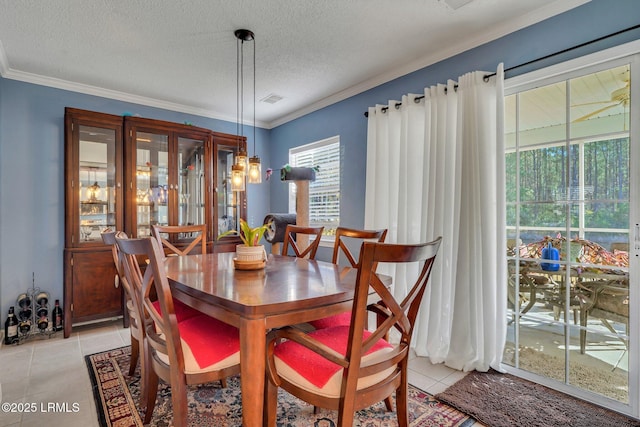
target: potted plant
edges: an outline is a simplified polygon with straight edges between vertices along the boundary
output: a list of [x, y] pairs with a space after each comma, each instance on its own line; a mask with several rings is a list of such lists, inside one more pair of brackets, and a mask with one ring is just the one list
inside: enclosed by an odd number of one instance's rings
[[264, 264], [264, 260], [266, 260], [266, 251], [264, 247], [260, 242], [264, 234], [269, 228], [271, 224], [269, 223], [251, 228], [245, 219], [240, 219], [240, 231], [234, 230], [230, 230], [222, 234], [217, 238], [219, 239], [228, 235], [235, 234], [239, 235], [243, 243], [236, 246], [236, 268], [239, 262], [241, 264], [245, 263], [258, 264]]

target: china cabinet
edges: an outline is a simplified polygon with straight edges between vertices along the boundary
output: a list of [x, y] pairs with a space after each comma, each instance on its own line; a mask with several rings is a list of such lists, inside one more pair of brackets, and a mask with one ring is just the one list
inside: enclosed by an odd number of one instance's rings
[[[69, 336], [73, 324], [124, 315], [123, 296], [117, 280], [110, 249], [102, 243], [100, 232], [107, 227], [124, 231], [131, 237], [146, 237], [150, 235], [152, 225], [173, 225], [206, 224], [209, 252], [234, 251], [239, 239], [234, 236], [217, 239], [220, 234], [237, 226], [240, 218], [246, 218], [246, 198], [244, 192], [232, 192], [229, 178], [234, 156], [237, 150], [246, 146], [246, 139], [189, 125], [131, 116], [124, 117], [68, 108], [65, 112], [65, 235], [64, 275], [65, 338]], [[187, 244], [190, 236], [171, 236], [175, 245]]]
[[122, 315], [122, 291], [115, 280], [116, 272], [110, 249], [102, 243], [100, 233], [104, 228], [123, 229], [122, 157], [122, 117], [68, 108], [65, 112], [65, 240], [64, 263], [64, 336], [69, 337], [72, 324]]

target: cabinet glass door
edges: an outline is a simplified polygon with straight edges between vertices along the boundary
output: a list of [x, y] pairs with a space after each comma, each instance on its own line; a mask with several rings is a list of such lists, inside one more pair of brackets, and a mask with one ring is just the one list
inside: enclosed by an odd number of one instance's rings
[[182, 137], [178, 137], [177, 167], [178, 175], [177, 183], [178, 211], [178, 225], [190, 225], [206, 223], [205, 216], [205, 166], [204, 162], [205, 150], [205, 141], [201, 140]]
[[217, 219], [218, 222], [216, 238], [221, 234], [231, 230], [238, 229], [237, 225], [240, 217], [239, 193], [231, 190], [231, 167], [234, 162], [234, 156], [235, 150], [228, 146], [218, 146], [216, 155], [217, 159], [216, 171]]
[[137, 224], [136, 237], [150, 237], [152, 225], [168, 225], [169, 218], [168, 205], [169, 190], [168, 153], [168, 135], [143, 132], [136, 132], [136, 210]]
[[115, 166], [116, 146], [116, 134], [114, 129], [110, 129], [81, 125], [79, 125], [79, 165], [76, 180], [79, 184], [79, 220], [74, 235], [79, 237], [80, 243], [101, 242], [100, 231], [106, 227], [116, 228], [116, 170]]

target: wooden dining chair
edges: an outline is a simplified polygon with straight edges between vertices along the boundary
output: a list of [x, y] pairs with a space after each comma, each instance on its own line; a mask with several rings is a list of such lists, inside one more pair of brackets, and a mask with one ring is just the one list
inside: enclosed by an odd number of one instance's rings
[[[181, 256], [193, 253], [198, 253], [205, 254], [207, 251], [206, 224], [201, 224], [197, 225], [171, 226], [152, 225], [152, 235], [164, 249], [165, 253]], [[175, 244], [177, 239], [183, 239], [189, 243], [184, 246]], [[196, 247], [200, 249], [199, 252], [195, 252]], [[167, 239], [163, 234], [169, 235]]]
[[[282, 255], [287, 256], [289, 252], [289, 247], [290, 245], [294, 253], [297, 258], [303, 258], [314, 259], [320, 243], [324, 227], [307, 227], [288, 224], [285, 231], [285, 236], [282, 249]], [[301, 244], [300, 240], [309, 240], [310, 237], [312, 240], [308, 242], [308, 246]], [[306, 239], [298, 239], [299, 236], [306, 236]]]
[[[337, 227], [335, 236], [332, 263], [338, 264], [345, 258], [351, 268], [359, 268], [359, 261], [353, 254], [349, 246], [358, 243], [358, 252], [364, 241], [369, 241], [384, 242], [387, 233], [387, 229], [373, 230], [361, 230], [342, 227]], [[318, 320], [307, 322], [316, 329], [320, 329], [334, 326], [345, 325], [349, 325], [351, 318], [351, 312], [345, 312]]]
[[140, 350], [142, 338], [141, 335], [142, 332], [139, 323], [138, 312], [135, 308], [133, 301], [136, 295], [132, 295], [132, 289], [124, 274], [123, 266], [120, 259], [119, 252], [115, 237], [117, 232], [110, 228], [106, 228], [101, 233], [102, 242], [111, 246], [113, 258], [117, 273], [115, 278], [124, 289], [125, 293], [125, 305], [129, 319], [129, 326], [131, 342], [131, 351], [129, 371], [129, 376], [133, 376], [140, 357]]
[[[360, 268], [357, 276], [350, 326], [337, 326], [306, 333], [294, 327], [288, 327], [271, 331], [267, 338], [267, 381], [265, 389], [265, 403], [264, 426], [275, 426], [277, 407], [277, 393], [279, 387], [314, 406], [338, 410], [338, 427], [349, 427], [353, 425], [354, 412], [383, 400], [391, 411], [391, 396], [395, 392], [398, 423], [400, 427], [408, 427], [408, 410], [407, 405], [408, 381], [407, 374], [411, 341], [415, 321], [441, 240], [439, 238], [430, 243], [407, 245], [364, 242], [360, 254]], [[380, 262], [391, 263], [404, 263], [421, 262], [420, 271], [415, 283], [400, 303], [395, 299], [375, 272], [375, 265]], [[377, 325], [374, 331], [365, 330], [365, 319], [369, 311], [376, 315]], [[392, 328], [400, 333], [399, 341], [393, 343], [383, 339]], [[371, 289], [380, 298], [378, 302], [368, 305]]]
[[[144, 421], [145, 425], [150, 422], [157, 395], [158, 384], [160, 379], [170, 384], [173, 410], [173, 425], [178, 427], [187, 426], [187, 386], [225, 379], [240, 372], [240, 347], [239, 334], [236, 328], [204, 314], [178, 321], [174, 302], [164, 268], [165, 253], [155, 238], [137, 239], [120, 239], [116, 235], [116, 241], [121, 252], [126, 258], [125, 272], [128, 279], [130, 271], [135, 269], [136, 257], [143, 256], [150, 260], [142, 278], [141, 289], [141, 307], [144, 318], [144, 364], [147, 370], [145, 384], [147, 400]], [[153, 289], [157, 295], [159, 306], [151, 299]]]

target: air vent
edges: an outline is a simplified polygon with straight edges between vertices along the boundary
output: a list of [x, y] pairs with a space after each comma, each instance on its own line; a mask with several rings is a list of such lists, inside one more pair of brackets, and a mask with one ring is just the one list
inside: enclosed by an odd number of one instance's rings
[[445, 2], [451, 9], [456, 10], [464, 6], [474, 0], [444, 0], [444, 4]]
[[283, 99], [283, 97], [275, 94], [271, 94], [261, 99], [260, 101], [263, 102], [271, 104], [274, 104], [278, 102]]

